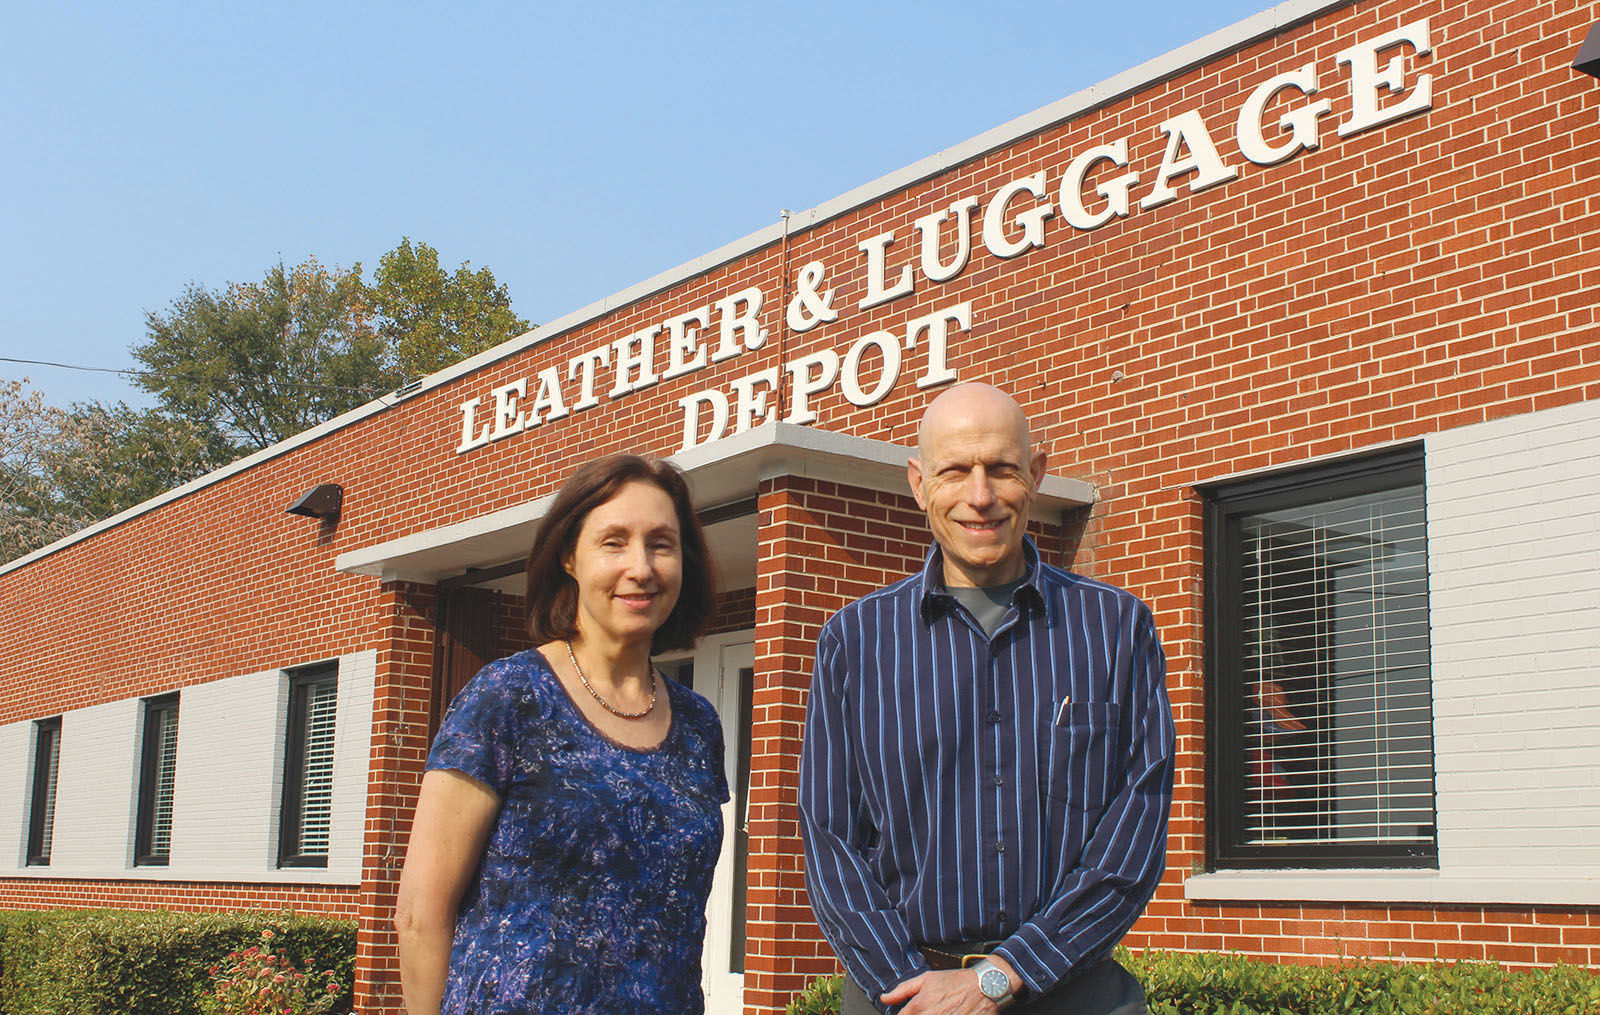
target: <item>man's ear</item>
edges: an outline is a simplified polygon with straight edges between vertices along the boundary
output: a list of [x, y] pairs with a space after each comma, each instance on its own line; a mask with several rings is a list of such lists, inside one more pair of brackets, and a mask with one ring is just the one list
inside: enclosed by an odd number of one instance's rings
[[1035, 495], [1039, 490], [1047, 471], [1048, 453], [1041, 451], [1034, 453], [1030, 468], [1032, 479], [1032, 488]]
[[907, 459], [907, 478], [910, 489], [919, 507], [925, 510], [926, 504], [923, 499], [922, 486], [923, 477], [921, 464], [918, 458], [912, 457]]

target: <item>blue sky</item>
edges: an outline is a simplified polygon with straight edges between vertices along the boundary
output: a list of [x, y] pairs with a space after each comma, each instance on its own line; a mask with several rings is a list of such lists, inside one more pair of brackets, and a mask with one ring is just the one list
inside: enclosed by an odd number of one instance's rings
[[[1267, 0], [1095, 3], [966, 3], [654, 4], [355, 4], [332, 0], [317, 4], [30, 4], [10, 10], [0, 57], [0, 355], [110, 368], [134, 365], [127, 348], [142, 337], [145, 311], [164, 309], [192, 281], [211, 287], [259, 278], [276, 259], [371, 267], [404, 236], [436, 246], [446, 264], [489, 265], [526, 319], [548, 321], [777, 220], [779, 208], [805, 209], [1264, 9]], [[0, 378], [27, 378], [55, 404], [93, 398], [148, 404], [148, 398], [118, 376], [0, 362]]]

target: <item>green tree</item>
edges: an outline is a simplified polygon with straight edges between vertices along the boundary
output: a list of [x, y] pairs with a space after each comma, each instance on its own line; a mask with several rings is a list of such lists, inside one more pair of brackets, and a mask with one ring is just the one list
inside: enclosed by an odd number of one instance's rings
[[452, 274], [440, 266], [438, 252], [426, 243], [413, 244], [407, 236], [395, 249], [381, 256], [367, 292], [385, 348], [385, 365], [398, 384], [430, 373], [526, 332], [531, 325], [512, 311], [509, 294], [487, 267], [474, 270], [464, 261]]
[[221, 462], [269, 446], [366, 402], [391, 387], [382, 342], [372, 326], [359, 264], [349, 270], [324, 267], [313, 259], [289, 269], [280, 261], [257, 283], [235, 283], [215, 292], [193, 282], [165, 311], [147, 313], [147, 338], [130, 350], [143, 367], [135, 383], [158, 397], [161, 408], [172, 418], [192, 423], [207, 432], [210, 455]]

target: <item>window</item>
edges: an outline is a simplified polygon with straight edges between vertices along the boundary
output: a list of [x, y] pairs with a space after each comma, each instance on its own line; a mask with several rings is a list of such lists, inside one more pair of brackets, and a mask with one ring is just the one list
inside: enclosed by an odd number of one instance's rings
[[34, 763], [28, 832], [27, 861], [28, 865], [46, 865], [50, 863], [58, 771], [61, 728], [61, 718], [36, 721], [34, 729], [35, 737]]
[[337, 664], [328, 664], [291, 673], [284, 784], [279, 843], [279, 865], [287, 867], [326, 867], [331, 821], [337, 680]]
[[169, 864], [177, 750], [179, 704], [177, 693], [144, 701], [144, 726], [136, 830], [135, 865], [163, 866]]
[[1425, 495], [1420, 447], [1206, 489], [1207, 579], [1208, 850], [1213, 865], [1229, 867], [1436, 867]]

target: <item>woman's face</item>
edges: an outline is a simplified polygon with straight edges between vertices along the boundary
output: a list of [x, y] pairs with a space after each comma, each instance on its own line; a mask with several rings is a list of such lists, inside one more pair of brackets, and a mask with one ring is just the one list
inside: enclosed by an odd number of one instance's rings
[[585, 519], [564, 565], [578, 585], [577, 624], [581, 636], [624, 642], [649, 640], [670, 614], [679, 596], [684, 572], [680, 530], [672, 499], [663, 489], [642, 480], [624, 484], [611, 499], [592, 509]]

